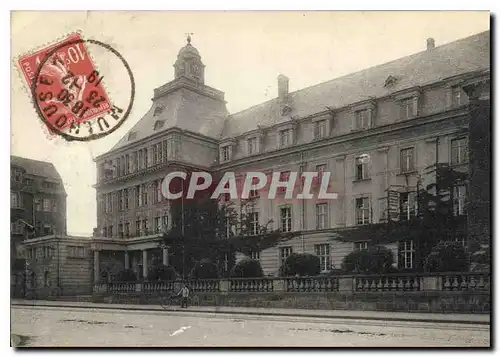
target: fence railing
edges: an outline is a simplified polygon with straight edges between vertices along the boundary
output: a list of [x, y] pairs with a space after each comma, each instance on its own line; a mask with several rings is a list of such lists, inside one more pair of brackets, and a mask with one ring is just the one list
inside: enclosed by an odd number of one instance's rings
[[450, 292], [455, 291], [490, 292], [491, 273], [458, 273], [418, 274], [412, 273], [400, 274], [370, 275], [349, 275], [306, 277], [286, 277], [282, 278], [268, 277], [256, 278], [202, 279], [198, 280], [118, 282], [94, 284], [93, 293], [102, 293], [125, 294], [134, 292], [150, 294], [165, 292], [176, 292], [186, 283], [194, 293], [227, 293], [284, 292], [292, 293], [337, 292], [351, 292], [355, 293], [368, 292], [402, 292], [441, 291]]

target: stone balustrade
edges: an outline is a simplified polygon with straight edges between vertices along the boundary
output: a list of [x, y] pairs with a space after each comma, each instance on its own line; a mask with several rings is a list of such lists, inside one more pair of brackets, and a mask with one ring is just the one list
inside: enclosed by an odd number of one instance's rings
[[490, 273], [457, 273], [417, 274], [413, 273], [403, 274], [398, 274], [374, 275], [351, 275], [304, 277], [294, 277], [276, 278], [272, 277], [252, 278], [230, 278], [177, 281], [131, 282], [114, 282], [106, 284], [94, 284], [93, 293], [102, 293], [125, 294], [133, 292], [147, 294], [165, 292], [173, 292], [179, 290], [183, 283], [187, 284], [193, 292], [198, 293], [281, 293], [348, 292], [356, 293], [361, 292], [386, 292], [455, 291], [490, 292]]

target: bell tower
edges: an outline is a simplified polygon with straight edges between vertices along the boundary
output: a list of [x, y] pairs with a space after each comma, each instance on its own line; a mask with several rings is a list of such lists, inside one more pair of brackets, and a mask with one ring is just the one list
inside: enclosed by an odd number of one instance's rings
[[198, 51], [195, 47], [191, 45], [191, 34], [187, 34], [187, 45], [182, 48], [179, 52], [177, 59], [174, 65], [175, 71], [175, 80], [184, 77], [190, 79], [194, 81], [198, 84], [204, 84], [204, 69], [205, 67], [201, 60], [201, 57]]

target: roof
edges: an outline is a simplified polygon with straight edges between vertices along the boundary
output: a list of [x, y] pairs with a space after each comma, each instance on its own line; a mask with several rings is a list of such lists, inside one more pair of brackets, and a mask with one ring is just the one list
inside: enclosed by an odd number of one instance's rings
[[44, 177], [53, 179], [57, 181], [62, 182], [62, 180], [54, 165], [49, 162], [35, 160], [21, 157], [17, 156], [11, 155], [11, 165], [16, 165], [25, 169], [27, 174], [31, 175]]
[[[490, 69], [490, 30], [481, 33], [421, 52], [390, 62], [354, 73], [288, 94], [292, 110], [287, 118], [281, 118], [279, 104], [277, 98], [271, 100], [231, 115], [226, 120], [223, 132], [221, 137], [234, 137], [255, 129], [259, 126], [270, 126], [276, 124], [284, 119], [288, 120], [292, 117], [305, 117], [326, 110], [326, 106], [333, 108], [341, 108], [359, 102], [373, 98], [379, 98], [408, 88], [425, 85], [470, 72]], [[397, 79], [393, 85], [385, 87], [386, 80], [391, 76]]]
[[[157, 133], [174, 127], [214, 138], [220, 137], [223, 127], [225, 118], [227, 117], [228, 113], [224, 102], [212, 98], [195, 92], [186, 88], [180, 88], [164, 96], [155, 99], [150, 109], [126, 135], [120, 139], [116, 145], [110, 150], [115, 150], [150, 136]], [[161, 128], [155, 129], [155, 123], [158, 121], [163, 121]], [[134, 133], [132, 138], [128, 135]], [[155, 108], [161, 108], [159, 112]]]

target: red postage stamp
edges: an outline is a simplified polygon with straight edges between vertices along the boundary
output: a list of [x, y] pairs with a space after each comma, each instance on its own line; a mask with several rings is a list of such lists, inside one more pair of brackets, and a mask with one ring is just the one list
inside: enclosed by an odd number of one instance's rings
[[103, 76], [99, 74], [79, 33], [75, 33], [63, 40], [48, 46], [36, 52], [22, 56], [18, 63], [33, 94], [33, 99], [39, 107], [48, 126], [62, 130], [109, 112], [112, 107], [111, 103], [103, 85]]

